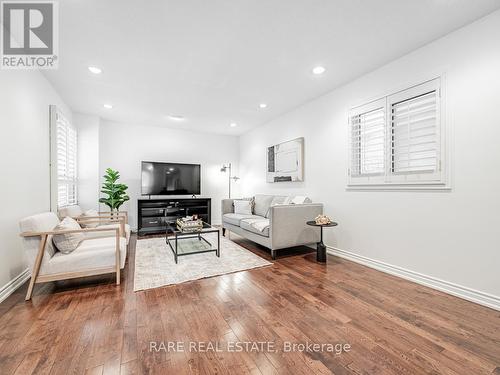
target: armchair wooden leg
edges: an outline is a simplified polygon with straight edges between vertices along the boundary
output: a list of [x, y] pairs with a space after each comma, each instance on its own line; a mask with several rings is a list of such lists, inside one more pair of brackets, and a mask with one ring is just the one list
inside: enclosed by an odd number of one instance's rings
[[271, 254], [272, 260], [276, 260], [276, 250], [271, 250]]
[[116, 235], [116, 285], [120, 285], [120, 237], [119, 230]]
[[37, 256], [34, 264], [30, 281], [25, 299], [27, 301], [31, 299], [32, 294], [35, 282], [36, 282], [40, 268], [47, 241], [47, 235], [42, 235]]

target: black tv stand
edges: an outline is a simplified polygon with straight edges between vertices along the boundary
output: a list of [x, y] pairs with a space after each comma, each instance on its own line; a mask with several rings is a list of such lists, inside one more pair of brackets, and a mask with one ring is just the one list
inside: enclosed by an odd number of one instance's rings
[[138, 199], [138, 235], [142, 236], [150, 234], [156, 234], [165, 233], [168, 223], [174, 223], [178, 218], [186, 216], [196, 215], [205, 222], [211, 224], [211, 198], [172, 198], [150, 199]]

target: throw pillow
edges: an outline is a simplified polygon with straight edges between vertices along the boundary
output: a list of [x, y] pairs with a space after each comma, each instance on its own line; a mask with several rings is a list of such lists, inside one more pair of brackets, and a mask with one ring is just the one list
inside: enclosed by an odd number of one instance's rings
[[[54, 245], [60, 252], [64, 254], [68, 254], [74, 251], [84, 239], [84, 233], [66, 233], [64, 234], [58, 234], [53, 236], [52, 241]], [[81, 229], [80, 225], [72, 218], [66, 216], [54, 229], [54, 231], [62, 230], [66, 230]]]
[[244, 197], [240, 199], [242, 200], [246, 200], [251, 202], [252, 214], [254, 213], [255, 202], [255, 198], [253, 197]]
[[[86, 211], [82, 214], [82, 218], [85, 219], [85, 217], [93, 217], [98, 216], [98, 212], [96, 210], [92, 209]], [[94, 228], [98, 226], [99, 225], [97, 222], [89, 223], [88, 224], [84, 221], [83, 221], [80, 223], [82, 228]], [[92, 220], [96, 220], [98, 219], [94, 219]]]
[[287, 198], [288, 197], [282, 196], [274, 196], [272, 200], [269, 208], [267, 212], [265, 217], [268, 218], [270, 218], [271, 208], [272, 207], [280, 205], [284, 205]]
[[273, 200], [274, 196], [270, 195], [265, 195], [259, 194], [255, 196], [254, 214], [260, 216], [265, 217], [267, 214], [272, 200]]
[[234, 213], [237, 214], [248, 215], [252, 215], [252, 201], [246, 200], [234, 200]]
[[291, 204], [300, 204], [309, 203], [310, 201], [310, 199], [308, 197], [304, 196], [296, 196], [291, 200]]

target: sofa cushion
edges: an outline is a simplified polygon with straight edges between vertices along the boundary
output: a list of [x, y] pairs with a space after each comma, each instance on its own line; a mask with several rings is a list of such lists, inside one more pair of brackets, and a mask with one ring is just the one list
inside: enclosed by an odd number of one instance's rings
[[269, 237], [269, 230], [270, 220], [265, 218], [259, 217], [261, 218], [250, 218], [241, 220], [240, 225], [241, 228], [260, 235], [267, 237]]
[[267, 195], [257, 194], [259, 195], [255, 195], [254, 202], [254, 214], [260, 216], [265, 217], [267, 214], [272, 201], [274, 197], [273, 195]]
[[[114, 267], [116, 263], [116, 248], [115, 237], [86, 239], [78, 246], [76, 250], [69, 254], [56, 253], [41, 269], [41, 274], [51, 274], [82, 271], [90, 269], [96, 269], [108, 267]], [[125, 264], [127, 244], [125, 238], [120, 238], [120, 268], [123, 268]]]
[[[75, 250], [84, 239], [84, 234], [80, 232], [81, 233], [71, 233], [57, 234], [53, 236], [52, 241], [55, 246], [60, 252], [64, 254], [68, 254]], [[81, 226], [72, 218], [68, 216], [63, 219], [54, 229], [54, 231], [69, 230], [80, 230]]]
[[252, 218], [259, 219], [263, 219], [263, 217], [255, 215], [245, 215], [233, 213], [227, 213], [223, 215], [223, 222], [237, 226], [240, 226], [240, 221], [244, 219]]

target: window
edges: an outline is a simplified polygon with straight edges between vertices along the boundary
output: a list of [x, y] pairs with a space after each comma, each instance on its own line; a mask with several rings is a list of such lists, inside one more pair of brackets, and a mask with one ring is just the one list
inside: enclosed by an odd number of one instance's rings
[[415, 184], [420, 187], [446, 185], [445, 174], [443, 169], [444, 151], [444, 134], [441, 124], [441, 100], [440, 79], [435, 79], [351, 110], [349, 117], [350, 125], [350, 152], [349, 185], [354, 186], [410, 187]]
[[51, 154], [52, 152], [51, 162], [52, 186], [57, 188], [52, 189], [51, 196], [53, 201], [52, 205], [55, 209], [66, 206], [77, 204], [77, 134], [76, 130], [56, 107], [51, 106]]

